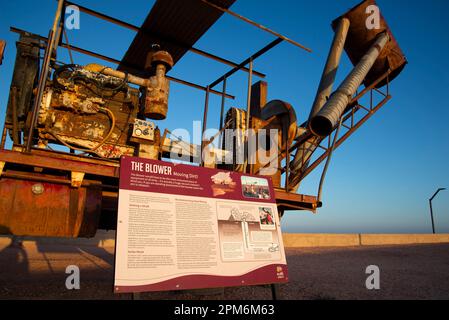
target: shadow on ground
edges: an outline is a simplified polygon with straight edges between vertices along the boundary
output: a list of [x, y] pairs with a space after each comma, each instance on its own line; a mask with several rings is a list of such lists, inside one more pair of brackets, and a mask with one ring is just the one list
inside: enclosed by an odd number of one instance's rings
[[[280, 287], [281, 296], [285, 299], [327, 300], [344, 299], [449, 299], [449, 245], [420, 245], [414, 246], [362, 247], [346, 248], [310, 248], [287, 250], [290, 282]], [[16, 239], [10, 246], [0, 247], [0, 299], [132, 299], [130, 294], [113, 295], [113, 269], [114, 261], [113, 248], [103, 248], [87, 245], [57, 245], [38, 241], [20, 243], [20, 239]], [[182, 292], [146, 293], [140, 295], [140, 299], [175, 299], [260, 300], [271, 299], [271, 291], [269, 286], [256, 286], [254, 287], [230, 288], [216, 291], [212, 296], [209, 292], [186, 293]], [[65, 270], [68, 265], [77, 265], [81, 271], [81, 290], [67, 290], [65, 286], [66, 277]], [[380, 278], [381, 290], [370, 291], [365, 288], [365, 281], [368, 276], [365, 272], [368, 265], [377, 265], [381, 272]]]

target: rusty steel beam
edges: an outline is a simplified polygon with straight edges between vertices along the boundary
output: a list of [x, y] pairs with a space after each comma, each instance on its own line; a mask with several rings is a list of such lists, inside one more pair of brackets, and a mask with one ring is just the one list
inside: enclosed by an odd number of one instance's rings
[[3, 58], [4, 54], [4, 51], [6, 46], [6, 42], [4, 40], [0, 40], [0, 65], [2, 65]]
[[[137, 32], [141, 29], [139, 27], [134, 25], [112, 17], [77, 4], [69, 1], [65, 1], [67, 6], [72, 5], [78, 7], [81, 12], [88, 14], [95, 17], [123, 27], [133, 31]], [[213, 60], [230, 66], [235, 68], [238, 64], [229, 60], [215, 55], [199, 49], [194, 47], [186, 49], [194, 53]], [[164, 38], [164, 40], [178, 46], [186, 48], [186, 45], [181, 44], [170, 39]], [[257, 71], [253, 71], [254, 74], [261, 78], [265, 78], [267, 76], [262, 73]], [[246, 72], [249, 72], [249, 69], [245, 67], [241, 69]]]
[[252, 61], [256, 60], [259, 57], [279, 44], [284, 41], [283, 39], [279, 38], [278, 38], [273, 41], [257, 52], [245, 60], [237, 66], [215, 81], [209, 85], [210, 89], [214, 87], [235, 73], [248, 64]]
[[204, 3], [214, 8], [223, 12], [231, 15], [243, 21], [252, 25], [273, 35], [300, 48], [305, 50], [308, 52], [312, 52], [312, 50], [291, 39], [288, 38], [279, 33], [272, 30], [262, 25], [247, 18], [228, 9], [223, 8], [210, 2], [206, 0], [200, 0]]
[[207, 127], [207, 121], [209, 105], [209, 96], [210, 88], [208, 85], [206, 92], [205, 98], [205, 102], [203, 114], [203, 119], [202, 132], [201, 141], [200, 160], [201, 166], [204, 166], [204, 163], [203, 154], [205, 146], [204, 135], [206, 131]]
[[[121, 62], [116, 59], [100, 54], [81, 48], [65, 43], [62, 43], [58, 46], [77, 52], [99, 59], [112, 63], [117, 64]], [[178, 83], [194, 88], [204, 91], [206, 91], [206, 87], [184, 80], [169, 76], [165, 76], [170, 80], [174, 82]], [[228, 94], [224, 94], [216, 90], [210, 90], [210, 92], [216, 95], [223, 96], [223, 95], [227, 98], [234, 100], [235, 96]], [[10, 27], [10, 31], [16, 33], [25, 33], [28, 32], [14, 27]], [[34, 38], [35, 37], [42, 41], [47, 42], [48, 38], [40, 35], [32, 34]]]
[[30, 152], [32, 146], [33, 140], [34, 129], [36, 125], [37, 120], [41, 102], [43, 95], [46, 81], [50, 71], [50, 64], [54, 49], [56, 49], [58, 45], [58, 40], [59, 34], [61, 27], [60, 22], [62, 18], [63, 9], [64, 5], [64, 0], [58, 0], [58, 7], [55, 16], [53, 26], [49, 33], [48, 38], [47, 45], [45, 49], [45, 53], [44, 58], [42, 65], [42, 70], [39, 76], [37, 90], [34, 103], [31, 111], [31, 115], [29, 124], [29, 131], [28, 136], [26, 142], [26, 152]]
[[116, 163], [111, 163], [103, 162], [103, 164], [86, 162], [79, 159], [58, 156], [58, 154], [53, 152], [51, 153], [46, 153], [45, 155], [36, 153], [34, 149], [29, 153], [25, 153], [14, 151], [4, 150], [0, 150], [0, 161], [2, 162], [28, 166], [60, 170], [69, 172], [73, 171], [76, 172], [80, 172], [93, 175], [115, 178], [119, 178], [119, 165]]

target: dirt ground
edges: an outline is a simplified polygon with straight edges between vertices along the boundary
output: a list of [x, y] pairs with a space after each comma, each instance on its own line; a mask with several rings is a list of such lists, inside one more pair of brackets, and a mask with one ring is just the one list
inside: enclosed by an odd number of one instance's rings
[[[290, 283], [280, 286], [281, 299], [325, 300], [358, 299], [449, 299], [449, 245], [439, 245], [333, 248], [287, 249]], [[75, 246], [26, 243], [26, 246], [0, 246], [0, 299], [132, 299], [130, 294], [116, 295], [112, 293], [113, 285], [113, 267], [114, 261], [113, 248], [101, 248], [90, 246]], [[228, 300], [253, 299], [260, 300], [271, 298], [270, 286], [257, 286], [241, 288], [226, 288], [213, 295], [194, 294], [182, 292], [152, 293], [141, 294], [140, 299], [205, 299]], [[68, 265], [77, 265], [81, 271], [81, 290], [67, 290], [65, 286], [66, 277], [65, 270]], [[377, 265], [380, 269], [380, 290], [368, 291], [364, 282], [368, 276], [365, 272], [368, 265]]]

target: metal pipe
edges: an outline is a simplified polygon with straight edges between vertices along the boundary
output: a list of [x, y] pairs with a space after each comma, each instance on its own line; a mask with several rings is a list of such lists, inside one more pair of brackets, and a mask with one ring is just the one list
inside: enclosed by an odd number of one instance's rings
[[67, 33], [65, 29], [64, 28], [63, 32], [65, 40], [66, 40], [67, 46], [69, 57], [71, 64], [74, 64], [74, 60], [72, 55], [72, 51], [70, 47], [70, 45]]
[[[314, 116], [322, 109], [332, 92], [337, 72], [349, 29], [350, 23], [349, 19], [343, 17], [339, 22], [331, 46], [323, 72], [314, 102], [312, 106], [306, 127]], [[310, 159], [310, 155], [315, 151], [317, 147], [318, 138], [312, 135], [304, 144], [304, 148], [298, 148], [292, 163], [292, 172], [295, 174], [304, 167], [308, 165], [309, 161], [303, 161], [306, 159]], [[299, 184], [292, 186], [292, 190], [295, 192], [299, 189]]]
[[49, 34], [48, 39], [47, 46], [45, 52], [44, 60], [40, 77], [39, 76], [38, 88], [33, 107], [32, 112], [29, 131], [25, 151], [30, 152], [31, 150], [34, 130], [36, 123], [42, 97], [49, 71], [52, 53], [55, 46], [56, 37], [58, 33], [58, 25], [61, 18], [62, 9], [64, 4], [64, 0], [58, 0], [58, 7], [55, 16], [53, 27]]
[[330, 98], [317, 115], [312, 118], [309, 126], [312, 132], [317, 136], [326, 137], [333, 131], [349, 103], [376, 61], [380, 53], [389, 40], [389, 35], [386, 33], [381, 33], [373, 45], [340, 86], [331, 96]]
[[[249, 138], [250, 130], [250, 126], [251, 104], [252, 82], [253, 59], [250, 59], [249, 64], [249, 69], [250, 71], [248, 75], [248, 79], [247, 98], [247, 102], [246, 121], [247, 141], [245, 145], [247, 151], [246, 154], [245, 167], [243, 172], [247, 173], [248, 160], [249, 162], [250, 156], [249, 142], [250, 136]], [[252, 169], [252, 165], [250, 165], [250, 174]]]
[[200, 0], [204, 3], [216, 9], [229, 14], [254, 26], [267, 32], [292, 44], [305, 50], [309, 52], [312, 52], [312, 50], [291, 39], [288, 38], [279, 33], [272, 30], [241, 15], [234, 12], [228, 9], [223, 8], [210, 2], [205, 0]]
[[209, 94], [210, 90], [209, 85], [206, 89], [205, 103], [203, 117], [203, 123], [202, 130], [201, 141], [200, 160], [201, 166], [204, 166], [203, 155], [204, 151], [203, 149], [205, 145], [204, 140], [204, 135], [207, 128], [208, 104], [209, 106]]
[[65, 25], [65, 9], [66, 4], [65, 0], [62, 0], [62, 5], [60, 9], [60, 16], [57, 29], [56, 30], [54, 41], [54, 48], [57, 48], [62, 41], [62, 35]]
[[250, 119], [251, 107], [251, 103], [252, 83], [252, 74], [253, 64], [253, 60], [251, 59], [249, 63], [249, 67], [250, 71], [248, 77], [247, 99], [247, 103], [246, 122], [246, 130], [249, 130], [250, 128]]
[[[176, 78], [166, 75], [166, 78], [174, 82], [188, 86], [194, 88], [204, 91], [207, 91], [207, 87], [206, 87], [190, 82], [180, 79]], [[235, 96], [225, 93], [223, 95], [223, 93], [216, 90], [212, 89], [209, 88], [209, 92], [212, 94], [216, 95], [230, 99], [234, 100], [235, 98]]]
[[[291, 158], [290, 160], [291, 155], [288, 144], [286, 146], [286, 165], [285, 186], [285, 190], [288, 194], [289, 192], [290, 176], [290, 172]], [[296, 191], [295, 192], [296, 194]]]
[[430, 211], [431, 217], [432, 230], [433, 234], [436, 234], [435, 227], [433, 212], [433, 209], [432, 202], [433, 201], [429, 200]]
[[222, 98], [221, 104], [220, 119], [220, 132], [223, 128], [224, 122], [224, 111], [226, 99], [225, 93], [226, 94], [227, 81], [226, 77], [223, 81], [223, 85], [222, 92], [223, 93]]
[[46, 79], [48, 75], [52, 49], [49, 44], [53, 42], [53, 31], [51, 30], [48, 37], [49, 41], [45, 50], [43, 69], [40, 75], [38, 83], [38, 91], [33, 105], [29, 130], [27, 138], [25, 151], [30, 152], [31, 150], [33, 137], [34, 129], [36, 122], [41, 100], [43, 95], [43, 91], [45, 86]]
[[223, 93], [221, 103], [220, 118], [219, 131], [221, 132], [223, 128], [224, 122], [224, 112], [226, 99], [225, 96], [227, 84], [227, 80], [226, 77], [223, 81], [223, 85], [222, 92]]
[[311, 111], [309, 118], [309, 121], [319, 112], [331, 95], [337, 72], [349, 29], [350, 23], [349, 19], [343, 17], [339, 22], [338, 27], [335, 33], [334, 37], [322, 75], [319, 86]]
[[320, 203], [322, 198], [322, 190], [327, 173], [332, 157], [338, 138], [342, 124], [343, 120], [342, 118], [340, 121], [333, 140], [331, 147], [329, 148], [328, 155], [322, 174], [320, 179], [317, 198], [317, 202]]
[[[120, 26], [136, 32], [140, 31], [146, 34], [150, 34], [149, 33], [134, 25], [93, 10], [83, 6], [74, 3], [66, 0], [66, 5], [72, 5], [77, 6], [81, 13], [82, 12], [88, 14], [92, 16], [109, 22]], [[194, 53], [216, 61], [233, 67], [237, 67], [237, 63], [231, 61], [196, 48], [190, 47], [162, 36], [154, 35], [156, 37], [161, 38], [165, 41], [177, 46], [185, 48]], [[265, 78], [267, 76], [259, 71], [254, 71], [254, 74], [261, 78]], [[249, 72], [248, 68], [242, 68], [243, 71]]]
[[121, 79], [125, 79], [130, 83], [143, 87], [147, 87], [151, 84], [150, 83], [149, 79], [146, 79], [130, 74], [107, 67], [97, 64], [88, 64], [85, 68], [91, 71], [114, 77]]

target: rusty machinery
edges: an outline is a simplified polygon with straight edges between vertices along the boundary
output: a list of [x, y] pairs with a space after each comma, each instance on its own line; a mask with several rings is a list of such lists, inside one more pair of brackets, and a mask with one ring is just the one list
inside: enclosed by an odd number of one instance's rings
[[1, 65], [3, 61], [4, 51], [6, 46], [6, 42], [2, 40], [0, 40], [0, 65]]
[[[60, 1], [52, 30], [47, 38], [11, 27], [20, 35], [0, 151], [0, 233], [43, 236], [93, 237], [98, 229], [115, 229], [117, 204], [119, 158], [124, 155], [132, 155], [153, 159], [163, 159], [174, 153], [187, 150], [190, 161], [214, 168], [271, 176], [274, 182], [278, 206], [281, 213], [288, 210], [315, 210], [321, 206], [321, 189], [332, 153], [338, 147], [390, 99], [389, 84], [404, 68], [406, 60], [383, 17], [379, 29], [368, 30], [365, 25], [367, 7], [376, 4], [374, 0], [364, 1], [331, 23], [335, 34], [312, 109], [306, 122], [298, 125], [295, 109], [288, 103], [280, 100], [267, 101], [267, 83], [262, 80], [253, 84], [253, 77], [264, 78], [264, 74], [254, 69], [254, 61], [284, 40], [310, 52], [306, 47], [229, 10], [235, 0], [190, 0], [181, 2], [174, 0], [158, 0], [140, 28], [81, 6], [81, 11], [138, 32], [122, 61], [70, 45], [64, 29], [63, 13], [69, 1]], [[210, 94], [220, 95], [222, 99], [220, 125], [220, 134], [198, 146], [177, 140], [167, 129], [162, 133], [154, 121], [164, 120], [167, 115], [170, 80], [206, 91], [202, 131], [206, 130]], [[196, 48], [194, 44], [225, 12], [275, 35], [276, 39], [241, 63], [236, 63]], [[212, 160], [225, 154], [235, 160], [235, 150], [245, 148], [249, 136], [234, 137], [230, 144], [223, 132], [227, 129], [238, 129], [242, 132], [261, 129], [278, 129], [277, 158], [277, 171], [267, 174], [259, 160], [254, 164], [247, 161], [252, 154], [246, 153], [244, 161], [222, 165]], [[207, 87], [172, 77], [166, 73], [189, 51], [234, 67]], [[226, 92], [227, 81], [239, 70], [248, 73], [247, 108], [232, 108], [225, 113], [224, 101], [235, 97]], [[117, 64], [117, 69], [96, 64], [82, 65], [58, 63], [55, 51], [60, 46]], [[301, 181], [326, 159], [320, 183], [317, 197], [298, 194]], [[333, 92], [335, 76], [344, 49], [355, 67]], [[361, 97], [374, 93], [382, 94], [382, 101], [366, 106], [360, 103]], [[207, 148], [218, 136], [221, 140], [221, 148]], [[11, 150], [4, 149], [7, 134], [14, 143]], [[189, 17], [192, 11], [202, 23], [193, 25]], [[167, 15], [173, 17], [156, 24], [157, 17]], [[64, 146], [68, 151], [53, 150], [54, 145]], [[214, 89], [219, 84], [223, 85], [222, 90]]]

